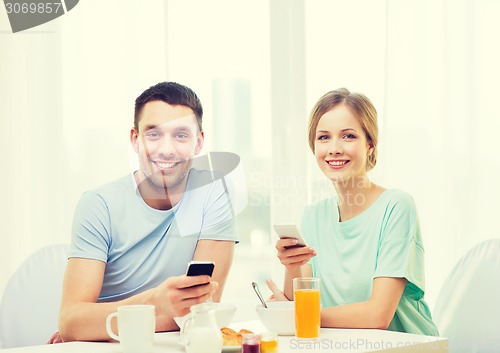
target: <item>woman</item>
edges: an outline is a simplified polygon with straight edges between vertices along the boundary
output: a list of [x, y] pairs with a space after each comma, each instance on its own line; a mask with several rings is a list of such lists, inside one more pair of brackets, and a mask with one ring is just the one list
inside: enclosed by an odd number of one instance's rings
[[309, 245], [305, 247], [285, 248], [296, 243], [294, 239], [280, 239], [277, 243], [278, 257], [286, 269], [284, 291], [280, 291], [272, 281], [267, 281], [275, 300], [293, 300], [292, 278], [304, 276], [313, 276], [321, 278], [321, 327], [364, 328], [375, 328], [437, 336], [438, 330], [432, 321], [430, 312], [424, 300], [424, 253], [415, 204], [410, 195], [395, 189], [387, 189], [370, 181], [367, 172], [375, 166], [377, 159], [378, 127], [376, 110], [368, 98], [361, 94], [351, 93], [345, 88], [326, 93], [314, 106], [309, 120], [309, 144], [321, 170], [333, 183], [337, 196], [320, 201], [305, 209], [302, 221], [302, 233]]

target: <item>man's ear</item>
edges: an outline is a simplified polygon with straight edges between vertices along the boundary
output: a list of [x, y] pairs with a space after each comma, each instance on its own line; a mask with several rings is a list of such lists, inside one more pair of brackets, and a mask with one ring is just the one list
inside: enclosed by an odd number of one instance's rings
[[136, 131], [134, 127], [133, 127], [130, 132], [130, 139], [133, 150], [134, 150], [137, 154], [139, 150], [138, 145], [138, 132]]
[[204, 132], [202, 131], [198, 134], [197, 138], [195, 150], [195, 155], [198, 155], [201, 151], [203, 147], [204, 141]]

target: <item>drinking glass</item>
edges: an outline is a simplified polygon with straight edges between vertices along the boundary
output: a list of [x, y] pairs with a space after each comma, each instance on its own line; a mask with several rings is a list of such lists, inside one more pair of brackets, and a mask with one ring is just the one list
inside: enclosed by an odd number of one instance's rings
[[300, 277], [293, 279], [295, 313], [296, 338], [300, 339], [317, 339], [320, 335], [320, 312], [321, 308], [320, 299], [320, 279], [311, 277]]
[[274, 332], [269, 331], [261, 333], [260, 342], [260, 353], [278, 353], [278, 335]]
[[242, 337], [242, 345], [241, 352], [244, 353], [260, 353], [260, 335], [256, 334], [243, 334]]

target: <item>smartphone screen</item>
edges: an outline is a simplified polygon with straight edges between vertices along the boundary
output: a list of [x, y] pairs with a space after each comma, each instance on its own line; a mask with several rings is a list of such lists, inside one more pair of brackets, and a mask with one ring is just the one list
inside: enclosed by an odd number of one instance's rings
[[290, 246], [286, 246], [285, 248], [303, 247], [306, 246], [305, 240], [302, 237], [297, 227], [293, 224], [284, 224], [278, 225], [277, 223], [274, 227], [274, 228], [278, 235], [281, 239], [285, 239], [294, 238], [298, 240], [298, 244]]
[[189, 262], [186, 274], [188, 276], [192, 276], [205, 275], [212, 276], [214, 269], [215, 265], [214, 262], [210, 261], [192, 261], [190, 262]]

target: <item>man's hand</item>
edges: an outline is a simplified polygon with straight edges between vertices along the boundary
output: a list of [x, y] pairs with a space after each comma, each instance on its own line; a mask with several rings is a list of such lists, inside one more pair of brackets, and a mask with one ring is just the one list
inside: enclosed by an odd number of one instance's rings
[[189, 308], [193, 305], [205, 302], [214, 295], [218, 286], [218, 282], [211, 281], [211, 277], [205, 275], [195, 276], [191, 276], [181, 275], [183, 276], [171, 277], [155, 288], [154, 295], [154, 301], [158, 315], [170, 317], [183, 316], [189, 312]]

